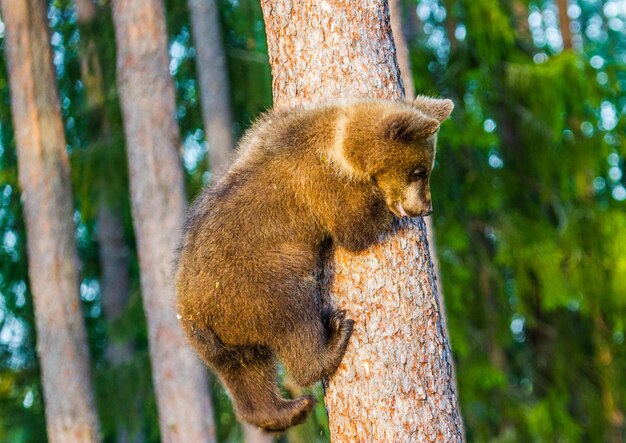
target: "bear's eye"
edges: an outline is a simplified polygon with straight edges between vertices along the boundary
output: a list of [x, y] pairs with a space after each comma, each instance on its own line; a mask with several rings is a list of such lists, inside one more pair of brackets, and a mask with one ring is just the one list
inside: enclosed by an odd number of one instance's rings
[[415, 182], [421, 179], [423, 179], [427, 177], [427, 172], [425, 168], [420, 167], [416, 169], [410, 174], [409, 179], [411, 182]]

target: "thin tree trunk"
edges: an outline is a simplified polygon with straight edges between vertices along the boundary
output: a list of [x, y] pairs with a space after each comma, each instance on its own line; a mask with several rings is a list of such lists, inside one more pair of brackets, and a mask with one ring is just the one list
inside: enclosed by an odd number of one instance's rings
[[457, 43], [456, 34], [457, 23], [453, 14], [453, 9], [455, 2], [452, 0], [445, 0], [444, 5], [446, 9], [446, 17], [444, 23], [445, 28], [448, 35], [448, 39], [450, 44], [450, 51], [451, 53], [455, 51], [457, 47]]
[[[102, 269], [101, 283], [102, 301], [105, 316], [109, 322], [115, 321], [122, 313], [128, 300], [129, 290], [128, 250], [124, 237], [124, 232], [121, 216], [118, 209], [109, 206], [106, 196], [101, 190], [99, 199], [97, 215], [97, 238], [99, 245], [99, 256]], [[95, 142], [113, 139], [112, 130], [104, 109], [106, 95], [100, 60], [96, 44], [91, 33], [86, 35], [81, 35], [81, 77], [85, 86], [86, 96], [89, 108], [99, 116], [99, 132], [90, 133], [91, 142]], [[83, 27], [89, 27], [96, 15], [96, 8], [92, 0], [75, 0], [78, 22]], [[132, 347], [127, 344], [117, 344], [109, 342], [106, 352], [107, 358], [114, 366], [131, 358]]]
[[[128, 248], [124, 238], [124, 231], [121, 219], [118, 213], [108, 207], [105, 203], [101, 203], [98, 208], [97, 219], [97, 238], [99, 245], [99, 257], [102, 269], [101, 285], [102, 303], [105, 316], [109, 324], [119, 319], [125, 308], [128, 300], [129, 292]], [[132, 359], [134, 351], [132, 343], [119, 343], [109, 340], [106, 350], [106, 358], [112, 366], [117, 366]]]
[[2, 12], [6, 30], [6, 47], [9, 69], [13, 117], [17, 144], [20, 182], [27, 234], [29, 274], [34, 303], [37, 332], [37, 350], [41, 365], [48, 438], [49, 442], [99, 442], [99, 427], [91, 380], [89, 354], [79, 295], [79, 280], [73, 221], [73, 207], [68, 156], [49, 43], [50, 39], [47, 21], [47, 3], [43, 0], [3, 0]]
[[518, 41], [523, 43], [525, 47], [530, 46], [534, 47], [528, 21], [528, 4], [522, 0], [513, 0], [511, 7], [512, 9], [514, 27]]
[[[356, 323], [350, 346], [337, 373], [328, 381], [325, 399], [329, 414], [331, 436], [334, 441], [463, 441], [463, 432], [455, 389], [451, 353], [442, 323], [433, 269], [428, 250], [423, 220], [419, 218], [408, 222], [397, 222], [394, 232], [379, 244], [362, 253], [352, 254], [342, 250], [335, 251], [330, 268], [330, 294], [336, 304], [347, 310]], [[403, 89], [396, 61], [386, 1], [349, 2], [345, 0], [317, 2], [301, 6], [290, 0], [262, 0], [273, 79], [274, 100], [277, 107], [341, 97], [374, 97], [400, 99]]]
[[394, 43], [396, 50], [397, 61], [400, 71], [404, 87], [405, 96], [411, 99], [415, 98], [415, 88], [412, 76], [409, 49], [405, 39], [403, 30], [402, 9], [399, 0], [389, 0], [389, 7], [390, 21]]
[[175, 117], [175, 99], [173, 83], [168, 70], [167, 42], [163, 4], [158, 0], [114, 0], [113, 7], [118, 59], [117, 72], [128, 154], [133, 221], [138, 245], [142, 293], [148, 325], [150, 351], [162, 442], [207, 442], [216, 440], [206, 374], [204, 368], [184, 339], [175, 316], [172, 266], [176, 239], [182, 224], [185, 207], [183, 172], [179, 156], [180, 140]]
[[570, 25], [570, 19], [567, 13], [568, 5], [568, 0], [557, 0], [557, 3], [559, 15], [559, 23], [563, 44], [564, 50], [568, 50], [573, 48], [572, 35]]
[[[112, 207], [108, 202], [105, 189], [99, 189], [96, 236], [99, 246], [99, 259], [101, 266], [101, 298], [105, 318], [110, 326], [120, 317], [126, 306], [129, 296], [129, 278], [128, 247], [124, 238], [124, 229], [119, 208]], [[96, 115], [99, 120], [93, 127], [97, 129], [89, 133], [90, 143], [105, 142], [113, 140], [112, 128], [105, 109], [106, 94], [102, 69], [102, 64], [94, 36], [94, 20], [97, 16], [97, 9], [93, 0], [75, 0], [76, 10], [81, 31], [89, 30], [81, 33], [80, 60], [81, 78], [85, 87], [87, 105], [91, 115]], [[117, 342], [109, 338], [105, 352], [106, 359], [111, 367], [117, 367], [133, 359], [134, 347], [130, 341]], [[117, 422], [116, 427], [116, 442], [123, 443], [131, 441], [128, 429]], [[126, 408], [130, 405], [115, 404], [111, 407]], [[140, 435], [135, 441], [141, 441]]]
[[215, 0], [188, 0], [192, 29], [196, 52], [197, 76], [199, 80], [201, 101], [206, 136], [209, 146], [209, 157], [211, 169], [215, 175], [224, 172], [231, 155], [234, 143], [232, 133], [232, 116], [226, 59], [222, 45], [222, 39], [220, 23], [217, 5]]
[[593, 306], [592, 313], [594, 329], [593, 333], [594, 355], [597, 376], [599, 381], [604, 417], [607, 424], [604, 437], [605, 441], [612, 443], [616, 443], [623, 442], [626, 436], [624, 418], [624, 413], [621, 409], [621, 403], [619, 400], [619, 390], [614, 389], [615, 372], [614, 357], [610, 345], [610, 340], [605, 339], [611, 335], [611, 333], [606, 323], [603, 315], [598, 306]]

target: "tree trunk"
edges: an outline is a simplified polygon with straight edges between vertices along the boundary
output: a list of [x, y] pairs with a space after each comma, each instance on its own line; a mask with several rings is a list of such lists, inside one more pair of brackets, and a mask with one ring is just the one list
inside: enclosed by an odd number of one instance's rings
[[175, 115], [175, 97], [173, 83], [168, 70], [167, 42], [163, 4], [158, 0], [116, 0], [112, 2], [117, 46], [117, 74], [128, 154], [132, 214], [138, 247], [142, 293], [148, 326], [150, 351], [162, 442], [207, 442], [215, 439], [212, 411], [205, 370], [184, 339], [175, 316], [172, 268], [175, 246], [184, 216], [185, 200], [183, 171], [179, 157], [180, 141]]
[[[97, 238], [99, 245], [99, 257], [102, 269], [101, 284], [102, 304], [105, 317], [110, 324], [119, 318], [125, 309], [129, 294], [128, 248], [125, 242], [123, 226], [120, 216], [104, 203], [100, 203], [97, 215]], [[119, 343], [109, 340], [106, 350], [106, 357], [111, 365], [116, 366], [132, 359], [133, 349], [131, 343]]]
[[453, 13], [453, 9], [456, 2], [453, 0], [445, 0], [444, 4], [446, 11], [446, 17], [444, 21], [444, 24], [450, 45], [450, 52], [451, 54], [456, 51], [457, 47], [456, 31], [457, 27], [457, 23]]
[[266, 432], [254, 426], [247, 423], [240, 423], [243, 429], [244, 435], [244, 439], [245, 443], [269, 443], [274, 441], [272, 434]]
[[403, 30], [402, 9], [399, 0], [389, 0], [389, 9], [390, 21], [395, 48], [397, 61], [404, 87], [405, 96], [411, 99], [415, 98], [415, 89], [411, 70], [410, 55], [408, 46], [405, 39], [405, 34]]
[[205, 131], [209, 147], [209, 159], [211, 168], [214, 174], [224, 172], [231, 155], [234, 143], [232, 133], [232, 116], [226, 59], [222, 45], [222, 39], [218, 8], [215, 0], [188, 0], [192, 29], [196, 52], [196, 59], [197, 75], [200, 85], [200, 92]]
[[6, 30], [6, 47], [9, 69], [13, 117], [17, 144], [20, 182], [27, 234], [29, 273], [35, 311], [37, 334], [37, 350], [41, 365], [48, 438], [49, 442], [99, 442], [99, 426], [94, 401], [88, 348], [80, 301], [78, 266], [74, 236], [73, 207], [68, 156], [49, 43], [50, 39], [47, 21], [47, 3], [43, 0], [3, 0], [2, 12]]
[[558, 11], [559, 19], [559, 25], [563, 42], [563, 46], [564, 50], [572, 49], [573, 45], [572, 36], [570, 25], [570, 21], [569, 17], [567, 13], [568, 5], [568, 0], [557, 0]]
[[[99, 245], [99, 258], [102, 269], [101, 282], [102, 301], [105, 317], [109, 322], [114, 321], [121, 315], [125, 307], [129, 292], [128, 248], [124, 239], [124, 231], [121, 216], [118, 210], [109, 206], [105, 193], [100, 190], [97, 215], [97, 238]], [[90, 112], [95, 110], [100, 119], [97, 132], [89, 134], [91, 143], [113, 139], [111, 124], [108, 120], [104, 107], [106, 94], [98, 51], [92, 33], [85, 35], [81, 35], [81, 77], [85, 86], [86, 97]], [[78, 22], [83, 28], [88, 27], [96, 16], [96, 9], [92, 0], [75, 0]], [[107, 358], [114, 365], [129, 359], [132, 352], [132, 347], [109, 342], [106, 352]]]
[[[348, 350], [338, 371], [327, 383], [325, 400], [329, 415], [331, 438], [336, 441], [463, 441], [463, 431], [455, 389], [451, 352], [442, 322], [433, 269], [428, 250], [423, 219], [395, 223], [394, 233], [364, 253], [352, 254], [343, 250], [336, 250], [329, 266], [330, 294], [335, 304], [347, 310], [356, 323]], [[341, 97], [372, 97], [400, 99], [403, 91], [392, 40], [387, 2], [383, 0], [371, 0], [366, 2], [326, 1], [297, 6], [290, 0], [262, 0], [268, 40], [268, 50], [272, 69], [275, 106], [280, 107]]]
[[624, 442], [625, 432], [624, 414], [621, 408], [621, 403], [619, 400], [619, 390], [615, 389], [614, 382], [617, 378], [615, 372], [614, 356], [610, 346], [612, 334], [605, 321], [603, 314], [598, 306], [592, 306], [592, 313], [594, 328], [592, 337], [594, 345], [594, 357], [597, 376], [600, 385], [599, 388], [601, 396], [604, 416], [606, 423], [606, 428], [604, 438], [606, 442], [615, 443]]
[[[129, 278], [128, 247], [124, 238], [124, 229], [119, 208], [112, 207], [108, 202], [112, 200], [106, 196], [107, 189], [98, 189], [97, 227], [96, 236], [99, 247], [99, 259], [101, 267], [101, 299], [105, 318], [110, 327], [124, 312], [129, 296]], [[81, 33], [80, 60], [81, 79], [85, 87], [86, 101], [90, 116], [94, 115], [99, 120], [89, 127], [95, 128], [89, 134], [89, 143], [110, 142], [113, 138], [113, 129], [106, 112], [106, 93], [101, 63], [113, 62], [113, 60], [101, 60], [94, 36], [96, 31], [94, 21], [98, 12], [93, 0], [74, 0]], [[108, 364], [114, 368], [133, 359], [134, 347], [130, 341], [117, 342], [108, 337], [105, 355]], [[119, 423], [116, 423], [116, 442], [125, 443], [130, 441], [129, 431]], [[131, 406], [117, 403], [109, 406], [119, 408], [126, 408]], [[114, 130], [121, 131], [121, 127]]]

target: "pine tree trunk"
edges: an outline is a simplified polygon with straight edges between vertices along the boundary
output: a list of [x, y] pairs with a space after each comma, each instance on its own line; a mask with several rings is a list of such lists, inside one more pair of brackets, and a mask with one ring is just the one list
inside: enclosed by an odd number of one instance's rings
[[138, 247], [142, 293], [148, 325], [151, 362], [159, 415], [161, 438], [163, 442], [209, 442], [215, 439], [212, 411], [205, 370], [186, 342], [177, 322], [174, 304], [174, 288], [172, 272], [176, 243], [184, 216], [185, 202], [183, 171], [179, 156], [180, 140], [175, 114], [175, 99], [173, 83], [168, 70], [167, 42], [163, 4], [158, 0], [114, 0], [113, 9], [117, 48], [117, 74], [128, 154], [132, 214]]
[[[110, 322], [115, 321], [123, 313], [129, 294], [128, 247], [124, 239], [124, 230], [119, 209], [110, 207], [104, 192], [100, 191], [101, 195], [98, 202], [97, 219], [97, 238], [99, 245], [99, 257], [102, 270], [101, 281], [102, 301], [105, 317]], [[81, 35], [81, 76], [85, 89], [89, 110], [100, 117], [98, 130], [89, 134], [91, 143], [113, 140], [112, 128], [104, 109], [106, 95], [101, 67], [101, 63], [93, 35]], [[75, 0], [78, 22], [83, 28], [90, 26], [97, 13], [96, 7], [92, 0]], [[109, 342], [106, 352], [107, 358], [114, 365], [130, 359], [132, 352], [131, 346]]]
[[389, 7], [390, 21], [396, 54], [397, 61], [404, 87], [405, 96], [410, 99], [414, 98], [416, 93], [412, 76], [409, 49], [405, 38], [405, 34], [403, 30], [402, 10], [401, 5], [399, 0], [389, 0]]
[[621, 407], [620, 395], [620, 391], [616, 389], [614, 383], [618, 378], [615, 373], [615, 361], [611, 345], [611, 332], [607, 325], [603, 314], [598, 306], [592, 306], [592, 313], [594, 328], [592, 339], [594, 344], [594, 361], [599, 384], [599, 389], [602, 401], [602, 406], [606, 424], [606, 428], [604, 434], [604, 441], [612, 443], [624, 442], [626, 437], [625, 426], [624, 413]]
[[561, 35], [562, 37], [564, 50], [572, 49], [573, 45], [571, 28], [570, 27], [570, 19], [567, 13], [568, 5], [568, 0], [557, 0], [558, 11], [559, 15], [559, 23]]
[[232, 133], [232, 116], [226, 59], [222, 45], [222, 36], [217, 4], [215, 0], [188, 0], [193, 35], [196, 52], [197, 77], [199, 81], [202, 110], [206, 135], [209, 147], [209, 159], [211, 168], [214, 174], [224, 172], [231, 155], [234, 143]]
[[[338, 371], [327, 383], [325, 400], [329, 414], [331, 437], [334, 441], [399, 441], [463, 441], [463, 430], [455, 389], [451, 352], [441, 318], [441, 313], [423, 220], [419, 218], [408, 222], [397, 223], [393, 233], [379, 244], [360, 254], [337, 250], [329, 266], [330, 295], [335, 304], [347, 310], [356, 323], [349, 348]], [[390, 27], [387, 1], [350, 2], [346, 0], [314, 2], [301, 7], [289, 0], [262, 0], [273, 79], [274, 102], [277, 107], [341, 97], [374, 97], [399, 99], [403, 94]]]
[[[124, 238], [124, 229], [119, 208], [110, 206], [105, 189], [98, 189], [97, 228], [96, 233], [101, 271], [101, 297], [104, 316], [110, 327], [123, 313], [129, 298], [129, 276], [128, 247]], [[81, 79], [84, 85], [87, 105], [90, 114], [99, 120], [90, 126], [95, 128], [89, 132], [89, 142], [93, 144], [110, 142], [114, 138], [113, 132], [122, 128], [113, 128], [106, 111], [106, 93], [101, 63], [113, 62], [113, 60], [102, 60], [94, 37], [97, 31], [95, 21], [98, 11], [93, 0], [74, 0], [81, 34], [80, 57]], [[108, 364], [114, 368], [131, 361], [134, 355], [134, 348], [130, 340], [118, 342], [109, 337], [105, 353]], [[131, 441], [129, 431], [121, 423], [116, 423], [116, 433], [115, 442], [120, 443], [127, 443]], [[123, 408], [132, 413], [128, 408], [133, 406], [113, 402], [110, 407]], [[141, 441], [142, 436], [138, 435], [135, 441]]]
[[6, 30], [6, 48], [8, 61], [13, 115], [18, 153], [19, 175], [27, 234], [29, 275], [34, 304], [37, 333], [37, 350], [41, 366], [48, 437], [49, 442], [99, 442], [99, 428], [92, 387], [89, 355], [79, 293], [78, 265], [74, 235], [73, 207], [68, 156], [49, 43], [50, 39], [47, 21], [47, 3], [43, 0], [2, 0], [2, 12]]

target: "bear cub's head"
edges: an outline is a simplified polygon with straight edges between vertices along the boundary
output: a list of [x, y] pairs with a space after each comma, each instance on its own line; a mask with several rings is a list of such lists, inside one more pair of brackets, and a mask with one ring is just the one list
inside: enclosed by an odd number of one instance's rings
[[380, 107], [362, 109], [363, 113], [356, 121], [361, 121], [361, 127], [375, 128], [373, 132], [351, 128], [352, 139], [344, 141], [344, 152], [348, 160], [358, 172], [365, 175], [377, 185], [384, 195], [387, 206], [392, 213], [399, 217], [412, 217], [429, 215], [432, 211], [429, 181], [434, 164], [436, 148], [436, 137], [440, 124], [448, 118], [454, 107], [453, 102], [447, 99], [437, 99], [421, 96], [412, 102], [400, 103], [389, 103]]

